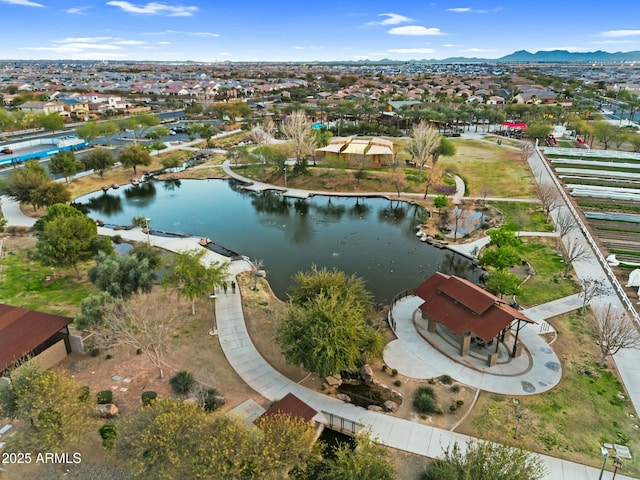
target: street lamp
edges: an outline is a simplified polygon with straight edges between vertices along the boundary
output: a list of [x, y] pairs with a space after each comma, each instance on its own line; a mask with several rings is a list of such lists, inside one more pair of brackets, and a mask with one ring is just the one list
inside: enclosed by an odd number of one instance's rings
[[619, 458], [615, 458], [612, 464], [614, 468], [614, 473], [612, 479], [613, 480], [615, 480], [617, 470], [622, 468], [622, 463]]
[[603, 459], [601, 470], [599, 475], [598, 480], [602, 480], [605, 467], [608, 455], [608, 449], [603, 446], [602, 445], [601, 450], [601, 451]]
[[283, 169], [284, 175], [284, 187], [287, 188], [287, 167], [286, 162]]
[[151, 218], [147, 217], [145, 217], [145, 221], [147, 236], [148, 244], [150, 244], [150, 235], [149, 224], [151, 220]]
[[212, 328], [209, 330], [208, 335], [213, 336], [217, 335], [216, 317], [215, 314], [215, 300], [218, 296], [214, 293], [213, 293], [209, 295], [210, 302], [212, 307]]

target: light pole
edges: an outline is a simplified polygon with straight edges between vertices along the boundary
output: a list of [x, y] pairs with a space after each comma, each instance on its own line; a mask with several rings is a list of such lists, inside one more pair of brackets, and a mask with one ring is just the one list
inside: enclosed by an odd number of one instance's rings
[[284, 175], [284, 187], [287, 188], [287, 167], [286, 162], [283, 169]]
[[150, 235], [149, 224], [151, 220], [151, 218], [147, 217], [145, 217], [145, 221], [146, 229], [148, 243], [150, 246]]
[[601, 451], [603, 459], [601, 470], [599, 475], [598, 480], [602, 480], [605, 467], [608, 455], [608, 449], [603, 446], [602, 445], [601, 450]]
[[614, 468], [614, 473], [612, 479], [613, 480], [615, 480], [616, 474], [617, 474], [617, 470], [622, 468], [622, 463], [619, 458], [615, 458], [612, 464]]
[[209, 295], [209, 297], [212, 309], [212, 328], [209, 330], [208, 335], [213, 336], [217, 335], [217, 330], [215, 312], [215, 300], [217, 297], [215, 293], [213, 293]]

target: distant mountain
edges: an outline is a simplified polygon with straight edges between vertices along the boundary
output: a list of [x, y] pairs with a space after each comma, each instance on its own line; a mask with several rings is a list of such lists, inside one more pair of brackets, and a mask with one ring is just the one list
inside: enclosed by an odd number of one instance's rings
[[588, 52], [571, 52], [564, 50], [540, 51], [533, 53], [524, 50], [520, 50], [500, 58], [494, 59], [467, 58], [461, 57], [453, 57], [436, 61], [438, 63], [584, 63], [593, 62], [602, 63], [640, 61], [640, 51], [622, 52], [611, 53], [602, 51]]

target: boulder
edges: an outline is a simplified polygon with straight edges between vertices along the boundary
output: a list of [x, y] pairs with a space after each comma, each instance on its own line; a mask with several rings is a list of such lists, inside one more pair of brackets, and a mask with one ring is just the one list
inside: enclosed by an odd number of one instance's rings
[[113, 404], [109, 403], [110, 404], [102, 404], [95, 406], [95, 412], [99, 417], [108, 419], [116, 417], [119, 413], [118, 407]]
[[351, 403], [351, 398], [346, 394], [342, 393], [338, 393], [337, 395], [336, 393], [336, 399], [340, 400], [347, 403]]
[[398, 410], [399, 406], [398, 404], [390, 400], [388, 400], [384, 402], [384, 410], [388, 412], [394, 413]]
[[370, 365], [366, 364], [360, 368], [359, 373], [360, 376], [364, 382], [373, 382], [374, 378], [373, 377], [373, 371]]
[[341, 385], [342, 384], [342, 380], [339, 374], [338, 375], [334, 375], [325, 377], [325, 383], [329, 386], [333, 387], [337, 387]]
[[377, 405], [369, 405], [367, 409], [367, 410], [380, 413], [383, 413], [383, 408]]

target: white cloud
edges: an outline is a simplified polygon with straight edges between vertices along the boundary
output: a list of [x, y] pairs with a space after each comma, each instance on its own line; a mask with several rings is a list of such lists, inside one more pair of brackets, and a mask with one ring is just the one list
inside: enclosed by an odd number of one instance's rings
[[472, 47], [472, 48], [465, 49], [459, 50], [459, 52], [472, 53], [483, 53], [494, 52], [497, 50], [491, 49], [484, 49]]
[[406, 54], [430, 54], [435, 52], [435, 50], [431, 48], [399, 48], [397, 49], [389, 49], [388, 51], [389, 53]]
[[56, 45], [49, 47], [22, 47], [21, 50], [42, 51], [71, 54], [80, 53], [86, 50], [120, 50], [121, 48], [117, 46], [108, 44], [98, 44], [76, 43], [72, 43], [68, 44]]
[[303, 50], [306, 48], [302, 46], [294, 46], [293, 48], [297, 50]]
[[65, 10], [65, 12], [70, 14], [85, 15], [85, 11], [91, 8], [90, 6], [84, 6], [82, 7], [72, 7]]
[[459, 7], [457, 8], [451, 8], [447, 9], [447, 11], [459, 13], [464, 13], [473, 11], [468, 7]]
[[158, 41], [160, 42], [156, 42], [160, 45], [171, 45], [172, 43], [168, 41]]
[[463, 46], [461, 45], [454, 44], [446, 43], [448, 44], [444, 44], [441, 46], [448, 48], [459, 48]]
[[387, 25], [393, 25], [410, 21], [411, 19], [402, 15], [394, 13], [386, 13], [378, 15], [380, 17], [387, 17], [379, 22], [372, 22], [372, 24]]
[[602, 32], [598, 35], [600, 36], [607, 37], [617, 37], [636, 36], [640, 35], [640, 30], [612, 30], [608, 31]]
[[596, 41], [590, 42], [593, 44], [602, 45], [623, 44], [635, 43], [631, 40], [604, 40], [602, 41]]
[[199, 32], [177, 31], [168, 29], [163, 31], [155, 32], [149, 32], [141, 33], [144, 35], [157, 36], [174, 34], [177, 35], [181, 35], [203, 37], [209, 37], [216, 38], [220, 36], [220, 34], [211, 32]]
[[428, 28], [423, 26], [411, 25], [412, 26], [395, 27], [390, 29], [387, 33], [394, 35], [421, 36], [431, 36], [444, 35], [439, 28]]
[[129, 13], [148, 15], [181, 16], [192, 16], [199, 8], [195, 6], [172, 6], [156, 2], [150, 2], [144, 5], [139, 5], [133, 4], [127, 1], [109, 1], [107, 5], [117, 7]]
[[146, 42], [137, 40], [118, 40], [111, 43], [114, 45], [126, 45], [130, 46], [135, 45], [142, 45], [146, 44]]
[[69, 37], [62, 39], [53, 41], [53, 43], [57, 44], [80, 43], [93, 43], [102, 42], [113, 39], [113, 37], [104, 36], [102, 37]]
[[23, 6], [36, 7], [44, 7], [44, 5], [39, 3], [34, 2], [29, 0], [0, 0], [1, 3], [6, 3], [6, 4]]
[[233, 55], [229, 52], [220, 52], [220, 55], [223, 56], [230, 56]]

